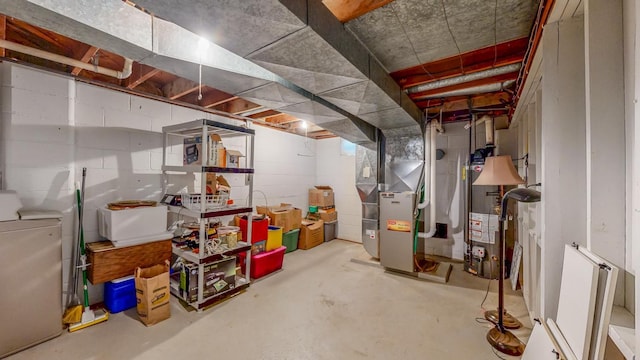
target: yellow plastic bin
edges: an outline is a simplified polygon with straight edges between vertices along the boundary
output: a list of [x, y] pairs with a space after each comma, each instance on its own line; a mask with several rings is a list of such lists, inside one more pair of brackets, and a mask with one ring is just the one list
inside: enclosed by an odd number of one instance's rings
[[265, 251], [269, 251], [277, 249], [282, 246], [283, 233], [281, 227], [269, 226], [268, 229], [268, 234], [265, 249]]

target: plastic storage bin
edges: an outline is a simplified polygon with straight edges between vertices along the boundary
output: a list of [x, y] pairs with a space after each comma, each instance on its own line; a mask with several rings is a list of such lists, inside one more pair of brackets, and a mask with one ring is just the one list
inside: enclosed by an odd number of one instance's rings
[[251, 266], [251, 277], [256, 279], [262, 277], [282, 268], [283, 261], [286, 247], [282, 246], [274, 250], [256, 255], [252, 257]]
[[[279, 248], [271, 251], [258, 254], [251, 257], [251, 267], [250, 274], [252, 278], [256, 279], [262, 277], [282, 268], [283, 261], [286, 248], [284, 245]], [[241, 262], [242, 271], [244, 274], [245, 255], [244, 253], [239, 253], [238, 256]]]
[[104, 286], [104, 302], [108, 311], [112, 313], [117, 313], [131, 308], [136, 307], [136, 293], [134, 276], [133, 275], [106, 282]]
[[[265, 218], [257, 221], [254, 217], [252, 225], [251, 243], [253, 244], [257, 242], [267, 240], [268, 236], [268, 231], [269, 221]], [[243, 241], [247, 241], [247, 235], [246, 237], [247, 227], [248, 223], [246, 217], [241, 217], [239, 223], [242, 234]]]
[[282, 243], [286, 248], [286, 253], [288, 253], [297, 250], [298, 246], [298, 240], [300, 232], [300, 229], [295, 229], [290, 231], [283, 234], [283, 238]]
[[324, 242], [327, 242], [336, 238], [337, 232], [337, 221], [334, 221], [330, 222], [325, 222], [324, 225]]
[[275, 226], [268, 226], [268, 235], [265, 247], [266, 252], [280, 248], [282, 246], [283, 238], [282, 228]]

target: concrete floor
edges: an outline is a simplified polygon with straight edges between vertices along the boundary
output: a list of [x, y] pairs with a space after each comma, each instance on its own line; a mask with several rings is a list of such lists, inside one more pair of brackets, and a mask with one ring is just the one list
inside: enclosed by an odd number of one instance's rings
[[[345, 241], [335, 240], [307, 251], [299, 250], [285, 256], [283, 270], [254, 282], [246, 292], [201, 313], [186, 310], [172, 297], [172, 318], [148, 328], [138, 321], [135, 309], [112, 315], [108, 321], [74, 333], [65, 332], [62, 336], [16, 354], [8, 359], [155, 359], [215, 358], [220, 359], [449, 359], [498, 359], [484, 338], [490, 325], [475, 320], [482, 315], [481, 303], [489, 280], [477, 278], [462, 271], [462, 265], [455, 265], [448, 284], [423, 281], [385, 272], [380, 268], [349, 261], [353, 258], [363, 258], [365, 253], [361, 245]], [[525, 323], [526, 328], [514, 331], [525, 343], [531, 328], [522, 297], [509, 289], [506, 298], [506, 308]], [[484, 307], [493, 310], [497, 305], [497, 281], [492, 281], [491, 290]]]

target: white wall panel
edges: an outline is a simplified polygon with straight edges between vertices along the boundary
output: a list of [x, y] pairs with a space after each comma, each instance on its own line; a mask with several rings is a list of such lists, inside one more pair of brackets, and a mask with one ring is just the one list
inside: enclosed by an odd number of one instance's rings
[[317, 157], [316, 170], [317, 174], [316, 181], [313, 185], [326, 185], [331, 186], [334, 192], [335, 205], [338, 213], [338, 238], [354, 241], [361, 242], [361, 205], [355, 184], [355, 171], [356, 167], [355, 160], [355, 156], [345, 155], [341, 154], [341, 138], [332, 138], [317, 141], [317, 145], [318, 159]]

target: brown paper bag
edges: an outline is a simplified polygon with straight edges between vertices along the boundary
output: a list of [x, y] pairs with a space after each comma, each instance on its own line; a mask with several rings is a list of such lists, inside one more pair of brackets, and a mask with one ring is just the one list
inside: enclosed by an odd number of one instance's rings
[[135, 274], [135, 280], [137, 307], [137, 312], [141, 321], [148, 327], [170, 317], [170, 291], [169, 268], [169, 261], [165, 261], [165, 264], [160, 264], [145, 268], [136, 267]]

